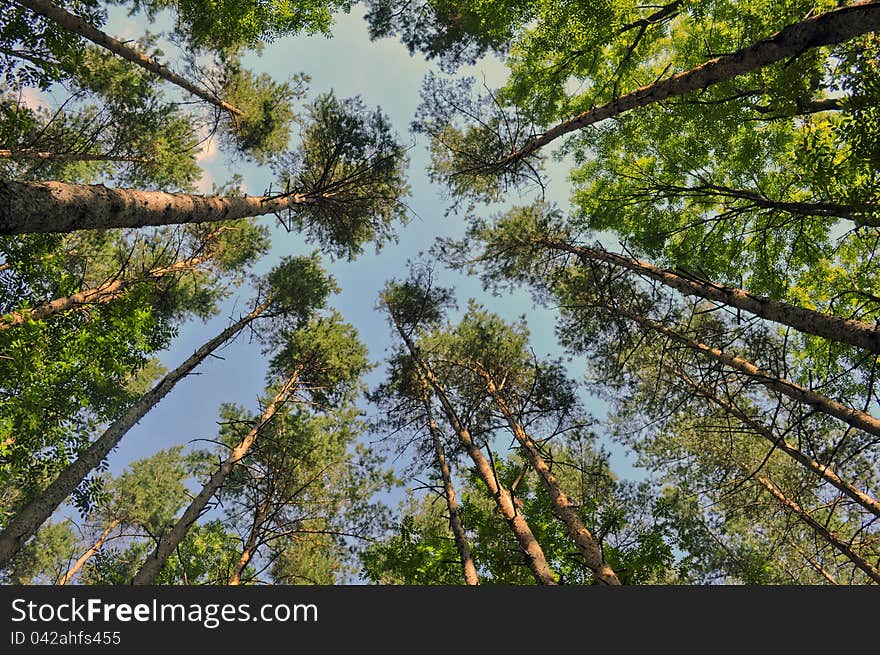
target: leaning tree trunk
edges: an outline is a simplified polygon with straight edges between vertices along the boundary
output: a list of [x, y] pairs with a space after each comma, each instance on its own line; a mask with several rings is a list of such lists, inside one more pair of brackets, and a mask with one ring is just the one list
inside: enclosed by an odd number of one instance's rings
[[541, 455], [537, 446], [514, 415], [510, 407], [500, 392], [491, 375], [481, 368], [477, 372], [484, 380], [487, 391], [500, 411], [517, 441], [522, 447], [531, 466], [537, 473], [558, 517], [564, 524], [586, 564], [600, 584], [613, 586], [621, 584], [614, 570], [605, 562], [601, 549], [590, 531], [584, 526], [570, 500], [560, 486], [558, 481]]
[[168, 69], [153, 58], [149, 57], [90, 25], [77, 16], [46, 0], [12, 0], [17, 4], [45, 17], [64, 29], [79, 35], [120, 57], [151, 72], [161, 78], [181, 88], [224, 111], [236, 116], [243, 115], [241, 110], [221, 100], [211, 93]]
[[524, 517], [517, 509], [510, 493], [498, 480], [494, 470], [472, 438], [467, 428], [461, 423], [443, 386], [426, 363], [421, 360], [418, 349], [392, 312], [392, 318], [399, 333], [417, 365], [421, 381], [429, 384], [436, 394], [442, 405], [444, 414], [476, 467], [478, 475], [486, 486], [494, 500], [499, 511], [509, 526], [525, 556], [526, 562], [539, 585], [558, 585], [556, 577], [549, 565], [541, 547]]
[[21, 548], [24, 544], [78, 486], [95, 467], [99, 465], [120, 440], [189, 373], [215, 350], [236, 335], [260, 315], [271, 303], [265, 302], [250, 313], [206, 343], [178, 367], [169, 373], [149, 391], [142, 396], [71, 464], [37, 497], [32, 500], [13, 517], [0, 535], [0, 567], [8, 562]]
[[270, 493], [260, 505], [255, 515], [254, 520], [245, 543], [228, 582], [229, 586], [237, 586], [241, 584], [241, 577], [256, 552], [260, 532], [268, 516], [270, 507], [271, 495]]
[[774, 498], [784, 508], [810, 527], [818, 537], [825, 541], [842, 554], [874, 581], [880, 583], [880, 571], [854, 550], [851, 544], [841, 538], [811, 516], [795, 501], [789, 498], [765, 476], [757, 475], [756, 479]]
[[682, 380], [698, 394], [713, 402], [753, 431], [764, 438], [775, 448], [786, 454], [802, 466], [833, 486], [868, 511], [880, 518], [880, 501], [842, 479], [830, 466], [822, 464], [808, 456], [800, 450], [786, 442], [782, 436], [777, 437], [765, 426], [759, 423], [732, 403], [721, 398], [714, 392], [693, 380], [683, 372], [672, 370], [672, 374]]
[[798, 402], [809, 405], [818, 411], [833, 417], [855, 428], [880, 437], [880, 420], [867, 413], [850, 407], [806, 388], [792, 381], [777, 377], [771, 373], [764, 371], [748, 360], [726, 353], [719, 349], [683, 335], [658, 322], [609, 304], [600, 306], [612, 313], [631, 320], [641, 326], [663, 335], [693, 350], [701, 353], [746, 375], [768, 389], [782, 394]]
[[0, 181], [0, 235], [28, 233], [63, 232], [85, 229], [127, 228], [210, 222], [264, 215], [283, 211], [315, 199], [307, 194], [294, 193], [269, 196], [210, 196], [121, 188], [109, 188], [102, 185], [83, 185], [60, 182]]
[[68, 584], [76, 574], [87, 562], [94, 554], [98, 552], [114, 528], [119, 525], [122, 521], [121, 519], [114, 519], [102, 533], [92, 546], [83, 553], [58, 582], [57, 584], [62, 586]]
[[848, 344], [880, 354], [880, 329], [872, 323], [838, 317], [752, 294], [745, 290], [690, 278], [670, 270], [657, 267], [647, 262], [606, 251], [602, 249], [571, 245], [539, 236], [533, 242], [548, 248], [573, 254], [584, 260], [600, 261], [625, 269], [675, 289], [686, 295], [699, 297], [724, 304], [750, 313], [770, 321], [785, 325], [801, 332], [822, 337], [829, 340]]
[[144, 276], [132, 279], [119, 277], [68, 296], [54, 299], [30, 309], [12, 312], [0, 317], [0, 332], [24, 324], [29, 321], [39, 321], [69, 310], [81, 308], [91, 305], [107, 303], [119, 297], [129, 288], [138, 283], [156, 280], [184, 271], [195, 269], [201, 264], [211, 259], [209, 255], [198, 255], [170, 265], [149, 270]]
[[170, 555], [185, 537], [191, 527], [203, 512], [211, 499], [222, 486], [234, 467], [249, 451], [259, 433], [274, 417], [295, 387], [301, 371], [299, 366], [282, 386], [267, 406], [258, 424], [232, 449], [231, 453], [191, 502], [181, 517], [170, 530], [165, 533], [159, 541], [154, 552], [144, 563], [133, 579], [134, 585], [147, 585], [152, 584]]
[[637, 108], [703, 89], [780, 61], [796, 57], [813, 48], [839, 43], [860, 35], [880, 29], [880, 3], [875, 0], [862, 0], [806, 19], [786, 27], [775, 34], [754, 44], [731, 53], [711, 59], [692, 69], [643, 87], [582, 113], [551, 128], [542, 134], [529, 140], [518, 150], [492, 165], [494, 169], [511, 165], [560, 137]]
[[456, 498], [450, 468], [443, 447], [436, 421], [433, 414], [427, 388], [427, 381], [423, 381], [423, 401], [428, 421], [428, 427], [432, 438], [437, 464], [440, 471], [444, 490], [444, 495], [449, 513], [449, 521], [461, 562], [465, 584], [470, 585], [479, 585], [479, 579], [468, 540], [462, 523]]

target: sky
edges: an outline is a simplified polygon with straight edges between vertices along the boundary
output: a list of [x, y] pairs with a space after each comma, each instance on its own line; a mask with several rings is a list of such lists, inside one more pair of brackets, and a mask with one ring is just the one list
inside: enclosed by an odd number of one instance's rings
[[[397, 229], [398, 243], [389, 243], [377, 254], [369, 244], [355, 261], [332, 261], [325, 256], [324, 264], [342, 289], [329, 303], [356, 327], [374, 362], [381, 363], [393, 341], [384, 315], [375, 309], [379, 293], [389, 279], [407, 277], [406, 262], [429, 250], [437, 236], [462, 236], [464, 228], [462, 217], [444, 214], [448, 203], [442, 189], [428, 180], [426, 140], [409, 134], [409, 124], [416, 112], [422, 80], [435, 66], [418, 55], [412, 56], [395, 38], [370, 42], [360, 4], [347, 15], [338, 15], [330, 38], [318, 35], [283, 38], [266, 46], [260, 55], [249, 54], [242, 62], [257, 73], [267, 72], [280, 81], [300, 71], [312, 77], [306, 102], [332, 89], [341, 99], [359, 95], [369, 107], [381, 106], [404, 143], [409, 143], [410, 221]], [[185, 379], [125, 437], [109, 459], [111, 473], [118, 474], [129, 462], [182, 442], [199, 446], [199, 441], [216, 437], [219, 405], [232, 401], [256, 412], [258, 396], [264, 391], [265, 361], [258, 344], [241, 335]], [[462, 308], [472, 297], [509, 321], [525, 315], [532, 337], [532, 345], [539, 356], [562, 354], [555, 340], [553, 312], [534, 306], [526, 290], [495, 298], [483, 292], [478, 280], [440, 268], [437, 279], [440, 285], [453, 287]], [[243, 288], [223, 303], [220, 314], [208, 322], [192, 321], [183, 326], [170, 349], [159, 357], [166, 368], [175, 368], [197, 348], [248, 309], [249, 289]], [[232, 160], [213, 144], [208, 144], [200, 158], [205, 171], [200, 188], [203, 192], [239, 173], [244, 179], [247, 194], [263, 195], [273, 180], [269, 169]], [[272, 251], [257, 264], [256, 273], [264, 272], [286, 255], [308, 254], [317, 248], [295, 233], [286, 233], [272, 216], [259, 221], [272, 227]], [[488, 56], [476, 66], [462, 68], [458, 74], [472, 75], [492, 87], [501, 86], [507, 73], [500, 62]], [[565, 208], [568, 204], [568, 186], [565, 165], [551, 163], [548, 170], [552, 179], [545, 197]], [[144, 24], [121, 13], [112, 14], [105, 30], [122, 38], [135, 38], [144, 31]], [[624, 478], [645, 475], [634, 471], [619, 448], [605, 442], [612, 452], [612, 467]], [[366, 379], [371, 388], [383, 379], [384, 369], [380, 364]], [[485, 209], [490, 214], [530, 200], [516, 196], [507, 204]], [[604, 409], [598, 400], [586, 398], [587, 409], [600, 415]], [[583, 373], [583, 362], [573, 361], [569, 368], [574, 377]], [[164, 26], [161, 22], [146, 28], [155, 33]]]

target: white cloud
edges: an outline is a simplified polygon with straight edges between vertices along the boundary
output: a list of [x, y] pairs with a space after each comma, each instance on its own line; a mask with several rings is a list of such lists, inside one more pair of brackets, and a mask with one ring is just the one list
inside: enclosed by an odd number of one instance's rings
[[212, 193], [215, 180], [213, 176], [206, 170], [202, 170], [201, 176], [196, 183], [196, 189], [198, 193], [207, 194]]
[[43, 93], [36, 89], [25, 87], [21, 89], [21, 103], [26, 107], [33, 110], [50, 109], [51, 105]]

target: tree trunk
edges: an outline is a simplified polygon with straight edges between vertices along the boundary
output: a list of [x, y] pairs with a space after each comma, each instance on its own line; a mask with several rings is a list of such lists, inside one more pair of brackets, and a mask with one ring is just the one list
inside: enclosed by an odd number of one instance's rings
[[428, 425], [432, 438], [438, 467], [440, 471], [444, 489], [444, 495], [449, 513], [450, 528], [453, 533], [462, 566], [464, 578], [467, 585], [479, 585], [479, 580], [468, 540], [463, 527], [452, 481], [451, 472], [441, 441], [437, 424], [432, 411], [427, 388], [427, 381], [422, 380], [424, 396], [423, 400], [428, 421]]
[[85, 564], [101, 547], [108, 537], [112, 530], [123, 521], [120, 519], [114, 519], [106, 529], [102, 533], [93, 545], [81, 556], [57, 583], [59, 585], [67, 585], [74, 576]]
[[477, 372], [485, 381], [487, 390], [506, 421], [512, 433], [523, 449], [532, 467], [537, 473], [558, 517], [565, 525], [569, 534], [574, 541], [585, 562], [600, 584], [613, 586], [621, 584], [615, 572], [604, 560], [601, 549], [591, 533], [583, 524], [568, 497], [561, 488], [557, 479], [541, 456], [537, 446], [514, 415], [490, 374], [481, 368]]
[[66, 11], [62, 8], [46, 0], [12, 0], [17, 4], [45, 17], [64, 29], [79, 35], [122, 58], [153, 73], [163, 79], [179, 87], [234, 116], [243, 115], [241, 110], [221, 100], [211, 93], [173, 72], [154, 59], [147, 56], [88, 24], [80, 18]]
[[44, 320], [56, 314], [90, 305], [107, 303], [119, 297], [131, 286], [150, 280], [156, 280], [180, 272], [194, 269], [212, 257], [203, 255], [192, 257], [165, 267], [159, 267], [148, 271], [143, 277], [128, 279], [120, 277], [65, 297], [55, 299], [37, 306], [32, 309], [12, 312], [4, 316], [0, 316], [0, 332], [30, 321]]
[[417, 348], [395, 317], [392, 309], [392, 318], [399, 333], [417, 364], [420, 378], [433, 388], [443, 408], [444, 414], [476, 467], [478, 474], [488, 489], [496, 503], [497, 508], [508, 524], [525, 556], [528, 565], [538, 583], [544, 585], [554, 585], [558, 584], [555, 576], [547, 561], [542, 549], [523, 516], [517, 510], [510, 493], [497, 479], [493, 468], [483, 455], [480, 449], [474, 442], [468, 430], [461, 423], [442, 385], [427, 364], [421, 360]]
[[874, 581], [880, 583], [880, 571], [857, 553], [853, 549], [850, 544], [844, 541], [825, 526], [817, 521], [811, 516], [796, 502], [788, 497], [780, 490], [765, 476], [757, 475], [756, 479], [779, 503], [783, 507], [809, 526], [817, 535], [841, 553]]
[[715, 393], [692, 379], [683, 372], [673, 370], [673, 374], [682, 380], [698, 394], [715, 403], [756, 433], [763, 437], [777, 449], [783, 452], [803, 466], [839, 490], [862, 507], [876, 516], [880, 518], [880, 501], [843, 480], [839, 476], [833, 469], [814, 460], [798, 449], [786, 442], [781, 436], [777, 437], [767, 428], [759, 423], [732, 403], [721, 398]]
[[279, 212], [310, 201], [307, 194], [285, 194], [270, 196], [209, 196], [120, 188], [109, 188], [102, 185], [82, 185], [53, 181], [39, 182], [17, 181], [0, 181], [0, 234], [67, 232], [84, 229], [127, 228], [188, 223], [199, 223], [258, 216]]
[[236, 464], [247, 454], [259, 433], [273, 418], [291, 393], [297, 383], [301, 368], [297, 368], [281, 387], [264, 411], [259, 423], [233, 448], [230, 454], [193, 500], [173, 527], [161, 537], [153, 554], [147, 559], [133, 579], [134, 585], [147, 585], [152, 584], [170, 555], [185, 537], [191, 527], [203, 512], [211, 499], [222, 486]]
[[257, 511], [247, 539], [245, 543], [241, 554], [234, 567], [233, 572], [228, 583], [231, 586], [236, 586], [241, 584], [241, 575], [251, 560], [256, 550], [259, 533], [268, 515], [270, 505], [271, 493], [260, 506]]
[[798, 402], [812, 406], [816, 410], [838, 419], [855, 428], [880, 437], [880, 420], [867, 413], [847, 406], [786, 379], [779, 378], [758, 368], [755, 364], [739, 357], [725, 353], [719, 349], [682, 335], [660, 323], [634, 313], [604, 304], [605, 309], [620, 316], [631, 320], [643, 327], [658, 332], [691, 349], [701, 353], [747, 375], [770, 390], [780, 393]]
[[545, 238], [536, 238], [534, 242], [554, 250], [568, 252], [586, 260], [601, 261], [626, 269], [675, 289], [688, 296], [696, 296], [740, 309], [770, 321], [793, 328], [803, 333], [816, 335], [832, 341], [848, 344], [880, 354], [880, 329], [868, 322], [842, 318], [752, 294], [745, 290], [689, 278], [669, 270], [657, 267], [647, 262], [606, 251], [602, 249], [571, 245]]
[[0, 535], [0, 567], [8, 562], [34, 533], [87, 476], [140, 420], [172, 390], [174, 386], [215, 350], [236, 335], [260, 315], [271, 303], [265, 302], [250, 313], [206, 343], [181, 365], [169, 373], [148, 392], [142, 396], [71, 464], [37, 497], [32, 500], [13, 517]]
[[808, 564], [828, 581], [831, 585], [838, 586], [840, 584], [834, 576], [823, 567], [820, 563], [816, 561], [800, 548], [796, 543], [792, 543], [793, 548], [799, 553]]
[[518, 161], [564, 135], [587, 127], [630, 110], [702, 89], [783, 60], [799, 56], [806, 51], [817, 47], [839, 43], [860, 35], [880, 29], [880, 3], [875, 0], [861, 0], [790, 25], [771, 36], [752, 45], [732, 53], [711, 59], [694, 68], [638, 89], [556, 125], [542, 134], [527, 141], [522, 148], [496, 163], [492, 168], [503, 168]]

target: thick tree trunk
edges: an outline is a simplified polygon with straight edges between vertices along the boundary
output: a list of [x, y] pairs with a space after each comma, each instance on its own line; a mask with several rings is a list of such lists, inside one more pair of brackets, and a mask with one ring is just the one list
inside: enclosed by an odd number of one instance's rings
[[0, 332], [30, 321], [39, 321], [63, 312], [91, 305], [107, 303], [121, 296], [127, 289], [136, 284], [159, 279], [180, 272], [194, 269], [212, 257], [202, 255], [192, 257], [174, 264], [149, 270], [144, 276], [132, 279], [119, 277], [88, 289], [38, 305], [32, 309], [12, 312], [0, 317]]
[[259, 422], [232, 450], [230, 454], [193, 500], [173, 527], [161, 537], [154, 552], [144, 563], [133, 579], [134, 585], [147, 585], [152, 584], [170, 555], [185, 537], [189, 530], [206, 508], [210, 500], [222, 486], [236, 464], [247, 454], [263, 427], [271, 421], [296, 386], [301, 369], [297, 368], [285, 382], [267, 406], [263, 413]]
[[422, 361], [418, 349], [397, 320], [392, 311], [392, 318], [399, 333], [417, 364], [420, 377], [431, 386], [441, 403], [446, 418], [464, 446], [467, 453], [475, 465], [479, 476], [491, 494], [499, 511], [508, 524], [525, 556], [528, 565], [538, 583], [544, 585], [558, 585], [556, 577], [549, 565], [541, 547], [522, 514], [518, 512], [510, 493], [497, 479], [494, 470], [472, 438], [468, 430], [459, 420], [453, 406], [442, 385], [426, 362]]
[[695, 296], [727, 305], [808, 334], [819, 336], [829, 340], [848, 344], [880, 354], [880, 329], [871, 323], [834, 316], [752, 294], [740, 288], [728, 287], [683, 276], [670, 270], [657, 267], [647, 262], [599, 249], [582, 246], [575, 246], [545, 238], [536, 238], [533, 242], [551, 249], [571, 253], [583, 259], [604, 262], [626, 269], [675, 289], [688, 296]]
[[561, 123], [525, 143], [523, 147], [497, 163], [492, 167], [503, 168], [514, 163], [560, 137], [637, 108], [702, 89], [783, 60], [799, 56], [806, 51], [817, 47], [839, 43], [860, 35], [880, 29], [880, 3], [875, 0], [863, 0], [812, 17], [788, 26], [766, 39], [732, 53], [714, 58], [692, 69], [640, 88]]
[[242, 115], [241, 110], [221, 100], [211, 93], [173, 72], [154, 59], [147, 56], [88, 24], [80, 18], [66, 11], [62, 8], [46, 0], [12, 0], [17, 4], [45, 17], [67, 31], [77, 34], [120, 57], [143, 68], [215, 106], [235, 116]]
[[880, 583], [880, 571], [852, 549], [850, 544], [843, 540], [811, 516], [796, 502], [788, 497], [765, 476], [757, 475], [755, 479], [777, 500], [780, 505], [810, 527], [817, 535], [850, 560], [854, 565], [865, 573], [875, 582]]
[[96, 552], [98, 552], [114, 528], [118, 526], [122, 521], [121, 519], [114, 519], [103, 531], [99, 537], [91, 547], [83, 553], [58, 582], [57, 585], [65, 585], [69, 583], [76, 574]]
[[310, 200], [306, 194], [286, 194], [271, 196], [209, 196], [118, 188], [109, 188], [102, 185], [81, 185], [54, 181], [40, 182], [0, 181], [0, 234], [67, 232], [84, 229], [129, 228], [147, 226], [210, 222], [265, 215], [286, 210]]
[[236, 335], [260, 315], [271, 303], [265, 302], [237, 322], [203, 345], [181, 365], [169, 373], [148, 392], [142, 396], [71, 464], [37, 497], [32, 500], [13, 517], [0, 535], [0, 566], [8, 562], [34, 533], [87, 476], [140, 420], [172, 390], [174, 386], [215, 350]]
[[758, 383], [773, 391], [780, 393], [798, 402], [806, 404], [821, 412], [834, 417], [855, 428], [880, 437], [880, 420], [865, 412], [852, 408], [820, 394], [805, 388], [791, 381], [777, 377], [770, 373], [764, 371], [748, 360], [726, 353], [719, 349], [682, 335], [660, 323], [629, 311], [604, 304], [605, 309], [624, 318], [631, 320], [641, 326], [654, 331], [747, 375]]
[[683, 372], [672, 370], [673, 375], [682, 380], [698, 394], [713, 402], [737, 419], [757, 434], [763, 437], [776, 448], [839, 490], [862, 507], [876, 516], [880, 518], [880, 501], [843, 480], [833, 469], [814, 460], [798, 449], [786, 442], [781, 436], [777, 437], [766, 427], [755, 420], [732, 403], [721, 398], [715, 393], [692, 379]]
[[481, 369], [476, 371], [484, 380], [488, 391], [517, 441], [522, 447], [531, 466], [537, 473], [558, 517], [564, 524], [570, 536], [574, 541], [581, 555], [599, 583], [612, 586], [621, 584], [615, 572], [605, 561], [600, 547], [589, 530], [584, 526], [570, 500], [560, 486], [558, 481], [541, 455], [537, 446], [514, 415], [510, 407], [500, 392], [492, 377], [487, 371]]
[[447, 507], [449, 514], [449, 521], [461, 562], [466, 585], [479, 585], [479, 580], [468, 540], [463, 527], [452, 481], [451, 471], [444, 451], [437, 424], [432, 411], [427, 388], [427, 381], [423, 380], [425, 398], [423, 398], [429, 429], [432, 439], [437, 462], [441, 475]]

